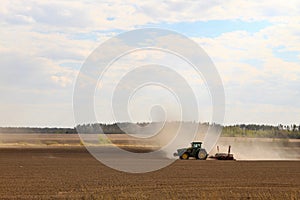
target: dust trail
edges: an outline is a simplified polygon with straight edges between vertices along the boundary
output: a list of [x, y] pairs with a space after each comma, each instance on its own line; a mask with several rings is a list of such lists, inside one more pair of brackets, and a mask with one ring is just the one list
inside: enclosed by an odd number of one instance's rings
[[[300, 160], [300, 140], [284, 139], [260, 138], [249, 138], [227, 137], [221, 137], [217, 143], [220, 147], [220, 152], [227, 152], [228, 148], [228, 144], [232, 146], [232, 152], [237, 160]], [[216, 147], [211, 153], [209, 154], [214, 154], [216, 151]]]
[[166, 123], [162, 130], [154, 137], [152, 139], [152, 144], [159, 147], [159, 148], [163, 148], [164, 146], [164, 153], [166, 158], [173, 159], [178, 159], [172, 155], [178, 150], [176, 149], [188, 147], [192, 141], [203, 141], [205, 134], [204, 134], [207, 130], [207, 126], [200, 125], [196, 123], [190, 122], [181, 123], [179, 122], [173, 122], [171, 123]]

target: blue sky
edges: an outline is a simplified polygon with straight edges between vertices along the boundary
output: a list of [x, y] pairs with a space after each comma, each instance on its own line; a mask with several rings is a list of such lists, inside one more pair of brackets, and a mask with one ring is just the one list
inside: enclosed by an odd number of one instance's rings
[[[15, 1], [3, 0], [0, 6], [0, 65], [1, 69], [0, 80], [0, 90], [1, 94], [0, 105], [0, 126], [56, 126], [71, 127], [75, 125], [73, 114], [72, 101], [74, 86], [80, 68], [87, 58], [99, 45], [117, 34], [136, 29], [153, 27], [169, 29], [185, 35], [200, 45], [213, 61], [223, 82], [226, 100], [225, 124], [248, 123], [271, 124], [300, 124], [300, 16], [300, 2], [295, 0], [286, 2], [282, 1], [206, 1], [202, 2], [168, 1], [156, 1], [135, 3], [130, 1], [114, 1], [108, 2], [88, 1]], [[201, 99], [202, 89], [201, 80], [197, 80], [191, 71], [184, 69], [182, 73], [190, 80], [190, 84], [198, 91]], [[207, 93], [203, 98], [203, 121], [209, 121], [211, 114]], [[142, 53], [129, 58], [129, 60], [148, 61], [155, 55], [146, 55]], [[108, 122], [112, 121], [111, 115], [108, 111], [101, 114], [99, 121]], [[141, 108], [137, 107], [134, 111], [137, 116]], [[111, 80], [119, 75], [111, 73]], [[121, 68], [118, 73], [123, 72], [126, 68]], [[129, 64], [124, 60], [124, 66]]]
[[299, 52], [297, 51], [289, 51], [283, 50], [286, 48], [283, 46], [279, 46], [281, 47], [273, 48], [273, 52], [274, 56], [275, 56], [284, 60], [284, 61], [291, 62], [300, 62]]
[[149, 24], [141, 26], [138, 28], [147, 27], [155, 27], [164, 28], [176, 31], [185, 35], [189, 37], [203, 37], [214, 38], [219, 36], [224, 33], [236, 31], [245, 31], [250, 33], [254, 33], [266, 27], [271, 25], [271, 23], [267, 21], [251, 21], [231, 20], [211, 20], [209, 21], [200, 21], [186, 22], [166, 23], [168, 22], [153, 24]]

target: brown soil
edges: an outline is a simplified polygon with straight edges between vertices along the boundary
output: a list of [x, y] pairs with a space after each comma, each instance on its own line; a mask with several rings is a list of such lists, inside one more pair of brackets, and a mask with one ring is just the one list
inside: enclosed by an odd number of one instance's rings
[[33, 148], [0, 148], [0, 199], [7, 199], [127, 199], [247, 199], [300, 199], [300, 161], [219, 161], [179, 160], [170, 166], [161, 170], [144, 174], [131, 174], [115, 171], [103, 165], [92, 157], [83, 147], [63, 147]]

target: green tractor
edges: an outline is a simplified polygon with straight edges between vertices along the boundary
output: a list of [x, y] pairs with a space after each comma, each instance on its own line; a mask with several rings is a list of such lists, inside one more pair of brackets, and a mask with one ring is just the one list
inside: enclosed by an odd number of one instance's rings
[[203, 148], [201, 148], [202, 144], [202, 142], [192, 142], [191, 145], [191, 147], [185, 148], [177, 149], [177, 153], [174, 153], [174, 156], [179, 156], [180, 159], [188, 160], [191, 156], [192, 157], [196, 159], [203, 160], [207, 160], [205, 159], [209, 156], [208, 155], [207, 151]]

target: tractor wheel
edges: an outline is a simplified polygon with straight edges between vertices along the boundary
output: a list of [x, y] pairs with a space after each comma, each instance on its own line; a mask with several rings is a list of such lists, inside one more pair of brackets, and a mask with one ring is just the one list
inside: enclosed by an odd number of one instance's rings
[[200, 149], [196, 155], [196, 159], [205, 160], [206, 160], [206, 159], [208, 155], [206, 151], [202, 149], [201, 150]]
[[180, 158], [181, 159], [185, 160], [189, 159], [189, 154], [187, 153], [185, 153], [181, 155]]

